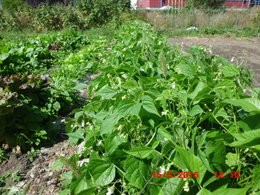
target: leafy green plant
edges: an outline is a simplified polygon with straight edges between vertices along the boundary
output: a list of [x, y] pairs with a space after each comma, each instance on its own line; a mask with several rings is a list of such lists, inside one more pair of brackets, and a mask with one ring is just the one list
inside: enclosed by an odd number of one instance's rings
[[[175, 47], [169, 47], [166, 39], [159, 36], [148, 24], [140, 22], [132, 22], [124, 25], [119, 29], [111, 46], [106, 50], [99, 51], [96, 59], [101, 65], [91, 67], [94, 72], [100, 72], [99, 76], [90, 82], [88, 90], [88, 99], [84, 108], [73, 110], [74, 118], [67, 121], [67, 129], [71, 144], [81, 143], [79, 152], [65, 161], [58, 162], [59, 167], [66, 166], [71, 170], [62, 176], [64, 187], [62, 194], [100, 194], [104, 193], [133, 194], [182, 194], [186, 191], [192, 194], [219, 194], [235, 192], [239, 194], [254, 193], [259, 192], [258, 177], [259, 169], [256, 165], [259, 161], [259, 123], [255, 120], [259, 115], [259, 92], [251, 88], [252, 79], [250, 73], [242, 67], [237, 67], [221, 57], [209, 55], [203, 47], [196, 47], [190, 50], [186, 54]], [[179, 171], [198, 172], [199, 178], [188, 178], [184, 180], [177, 178], [166, 179], [162, 178], [158, 179], [152, 178], [151, 172], [162, 171]], [[221, 171], [225, 173], [240, 172], [241, 178], [230, 178], [222, 180], [215, 177], [213, 173]], [[251, 96], [245, 93], [245, 89], [250, 91]]]

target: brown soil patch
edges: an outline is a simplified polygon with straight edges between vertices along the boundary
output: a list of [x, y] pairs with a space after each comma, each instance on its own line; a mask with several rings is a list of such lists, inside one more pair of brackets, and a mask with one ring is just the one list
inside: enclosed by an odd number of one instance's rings
[[[22, 179], [19, 183], [15, 184], [10, 177], [6, 183], [7, 183], [5, 187], [11, 187], [15, 191], [24, 192], [26, 188], [26, 190], [28, 195], [38, 195], [36, 194], [49, 195], [58, 194], [61, 185], [59, 182], [59, 175], [68, 170], [66, 168], [60, 169], [62, 170], [54, 171], [50, 170], [54, 164], [57, 159], [62, 156], [70, 156], [76, 153], [76, 146], [72, 146], [68, 145], [68, 141], [63, 141], [49, 148], [43, 148], [37, 159], [32, 162], [30, 162], [26, 154], [19, 156], [12, 154], [10, 155], [9, 159], [0, 165], [0, 177], [7, 173], [11, 173], [15, 171], [19, 171], [19, 175], [21, 175]], [[1, 187], [0, 189], [0, 195], [1, 193]]]
[[195, 45], [201, 45], [212, 50], [213, 54], [216, 54], [224, 57], [236, 64], [244, 66], [248, 68], [253, 72], [254, 78], [254, 87], [260, 87], [260, 38], [234, 38], [216, 37], [210, 38], [188, 37], [181, 37], [179, 38], [170, 38], [169, 41], [171, 45], [175, 44], [179, 45], [184, 49], [189, 49]]

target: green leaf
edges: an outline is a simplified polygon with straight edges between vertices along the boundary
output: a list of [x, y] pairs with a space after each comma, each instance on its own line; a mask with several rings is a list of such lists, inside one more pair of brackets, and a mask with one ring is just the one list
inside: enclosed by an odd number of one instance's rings
[[224, 101], [224, 103], [230, 104], [238, 107], [241, 107], [244, 111], [249, 112], [260, 112], [260, 100], [253, 98], [247, 98], [245, 99], [237, 99], [239, 100], [233, 99], [229, 99]]
[[166, 130], [163, 126], [159, 127], [157, 137], [158, 135], [159, 141], [163, 141], [164, 143], [165, 139], [168, 140], [172, 140], [173, 138], [172, 134]]
[[237, 66], [233, 65], [234, 64], [230, 64], [225, 66], [224, 66], [219, 69], [220, 72], [223, 73], [224, 76], [227, 77], [233, 77], [240, 74], [240, 72]]
[[155, 114], [159, 116], [160, 116], [156, 108], [152, 98], [151, 97], [146, 95], [147, 96], [143, 96], [141, 99], [143, 108], [148, 112], [151, 113]]
[[175, 178], [169, 178], [171, 179], [167, 179], [165, 183], [162, 187], [158, 195], [178, 195], [182, 194], [184, 185], [185, 185], [185, 181], [181, 180], [183, 179]]
[[79, 83], [81, 84], [78, 84], [74, 87], [72, 88], [75, 90], [81, 90], [87, 87], [88, 86], [84, 83]]
[[110, 99], [117, 94], [117, 91], [113, 90], [112, 88], [107, 85], [106, 85], [97, 92], [97, 95], [99, 95], [106, 99]]
[[208, 190], [204, 188], [200, 190], [196, 195], [212, 195], [212, 193]]
[[197, 179], [198, 183], [201, 184], [207, 169], [206, 168], [200, 159], [200, 158], [194, 155], [181, 147], [176, 145], [176, 149], [178, 153], [175, 158], [174, 160], [174, 164], [178, 165], [182, 170], [188, 169], [191, 172], [197, 172], [199, 173], [199, 177]]
[[128, 80], [121, 86], [125, 89], [131, 89], [139, 87], [138, 86], [138, 84], [135, 80], [131, 79], [129, 80]]
[[61, 107], [60, 103], [57, 101], [53, 104], [53, 108], [57, 111], [59, 111]]
[[126, 170], [125, 177], [129, 182], [130, 184], [131, 185], [139, 189], [142, 189], [145, 185], [148, 178], [147, 177], [147, 169], [143, 161], [137, 159], [133, 157], [130, 157], [126, 159], [124, 163], [124, 169]]
[[198, 94], [205, 88], [208, 86], [204, 83], [205, 82], [200, 81], [195, 88], [192, 93], [189, 94], [188, 97], [193, 100], [194, 99], [195, 99]]
[[260, 190], [260, 166], [259, 164], [255, 166], [252, 172], [253, 172], [253, 181], [252, 179], [253, 187], [253, 191], [255, 191]]
[[102, 121], [101, 130], [100, 129], [101, 133], [102, 134], [108, 134], [112, 133], [115, 128], [116, 123], [117, 123], [120, 118], [118, 115], [119, 114], [110, 114], [112, 115], [108, 115], [106, 119]]
[[126, 151], [126, 153], [131, 155], [135, 157], [143, 159], [148, 157], [150, 154], [155, 153], [155, 150], [151, 148], [144, 146], [142, 147], [137, 147], [133, 149], [128, 151], [124, 150], [125, 153]]
[[67, 133], [68, 136], [72, 138], [80, 139], [84, 139], [85, 137], [84, 136], [84, 132], [82, 130], [78, 130], [76, 131], [71, 133]]
[[9, 56], [9, 54], [7, 53], [2, 53], [4, 54], [0, 54], [0, 61], [2, 61], [6, 60]]
[[87, 182], [87, 180], [84, 176], [77, 184], [75, 187], [74, 192], [75, 194], [79, 194], [81, 192], [90, 188], [90, 186], [92, 186], [88, 180]]
[[234, 153], [228, 153], [226, 156], [226, 162], [225, 160], [226, 164], [230, 167], [233, 166], [237, 166], [238, 164], [239, 157], [238, 154]]
[[196, 70], [194, 66], [195, 65], [189, 64], [181, 64], [177, 65], [175, 69], [177, 72], [178, 73], [182, 74], [186, 76], [191, 77], [195, 75], [196, 74]]
[[105, 141], [105, 145], [106, 153], [107, 155], [111, 155], [122, 143], [127, 143], [127, 138], [122, 138], [117, 134], [119, 134], [117, 131], [116, 135], [113, 135], [106, 139]]
[[123, 100], [125, 101], [121, 101], [118, 106], [118, 111], [121, 115], [125, 117], [125, 116], [129, 116], [134, 115], [138, 116], [141, 108], [141, 103], [137, 103], [129, 100]]
[[57, 159], [54, 164], [50, 169], [50, 170], [55, 171], [56, 170], [60, 170], [64, 165], [64, 163], [59, 159]]
[[232, 134], [235, 139], [237, 139], [237, 141], [232, 142], [230, 145], [230, 146], [235, 147], [249, 147], [257, 145], [260, 143], [260, 129], [256, 129], [258, 130], [254, 130], [243, 132], [245, 133], [240, 133]]
[[88, 169], [90, 173], [94, 180], [95, 185], [100, 186], [105, 186], [109, 184], [114, 180], [116, 171], [115, 169], [115, 165], [106, 161], [97, 159], [92, 159], [94, 160], [91, 160], [88, 166]]
[[212, 192], [215, 195], [231, 194], [234, 195], [246, 195], [249, 188], [248, 187], [246, 188], [228, 188], [225, 186], [223, 186], [221, 187], [216, 190]]
[[197, 105], [195, 106], [190, 110], [189, 115], [193, 117], [194, 116], [201, 114], [204, 112], [203, 109], [199, 106], [201, 105]]
[[260, 120], [257, 120], [260, 118], [260, 114], [256, 114], [254, 115], [248, 116], [245, 118], [243, 118], [243, 120], [237, 122], [238, 126], [242, 128], [243, 130], [247, 131], [251, 130], [260, 129]]

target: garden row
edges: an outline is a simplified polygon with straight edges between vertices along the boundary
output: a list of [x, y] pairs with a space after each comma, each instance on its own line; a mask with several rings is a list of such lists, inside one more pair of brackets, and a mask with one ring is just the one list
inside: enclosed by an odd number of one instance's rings
[[[88, 88], [88, 98], [84, 107], [73, 111], [74, 117], [67, 120], [67, 128], [70, 143], [80, 144], [78, 154], [56, 160], [53, 170], [66, 166], [71, 170], [61, 175], [63, 190], [61, 194], [161, 194], [182, 194], [186, 192], [190, 194], [238, 194], [257, 193], [260, 189], [259, 176], [260, 172], [259, 159], [260, 147], [259, 143], [260, 137], [259, 122], [260, 110], [259, 89], [252, 88], [251, 74], [243, 68], [229, 63], [226, 59], [210, 54], [203, 47], [196, 47], [185, 52], [176, 47], [169, 47], [166, 39], [158, 35], [150, 25], [142, 22], [133, 22], [122, 25], [115, 34], [114, 40], [107, 43], [104, 38], [96, 39], [97, 44], [91, 51], [89, 46], [70, 56], [62, 69], [69, 74], [80, 73], [83, 67], [94, 73], [99, 73], [98, 77], [90, 81]], [[191, 172], [196, 174], [196, 178], [153, 178], [151, 172]], [[227, 178], [216, 178], [216, 172], [223, 172]], [[235, 178], [228, 177], [232, 173], [238, 172]], [[65, 78], [61, 83], [67, 83]]]
[[[69, 33], [55, 33], [14, 41], [3, 39], [0, 43], [0, 75], [1, 73], [0, 83], [0, 145], [3, 146], [0, 150], [0, 161], [6, 158], [4, 150], [8, 151], [18, 145], [24, 153], [29, 150], [47, 143], [52, 143], [61, 138], [61, 128], [55, 120], [67, 114], [74, 108], [80, 105], [82, 100], [74, 87], [77, 81], [85, 76], [89, 68], [84, 66], [84, 62], [97, 58], [97, 50], [102, 46], [102, 42], [92, 40], [83, 35], [67, 32]], [[86, 56], [83, 61], [79, 61], [74, 52], [81, 57]], [[78, 52], [81, 47], [85, 47], [82, 51]], [[84, 50], [85, 55], [79, 55]]]

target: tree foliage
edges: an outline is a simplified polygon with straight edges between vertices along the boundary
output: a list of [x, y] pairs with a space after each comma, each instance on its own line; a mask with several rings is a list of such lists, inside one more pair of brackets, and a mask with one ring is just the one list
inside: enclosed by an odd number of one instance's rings
[[217, 9], [223, 6], [223, 5], [225, 1], [226, 0], [189, 0], [189, 4], [191, 7], [200, 8], [208, 8]]

